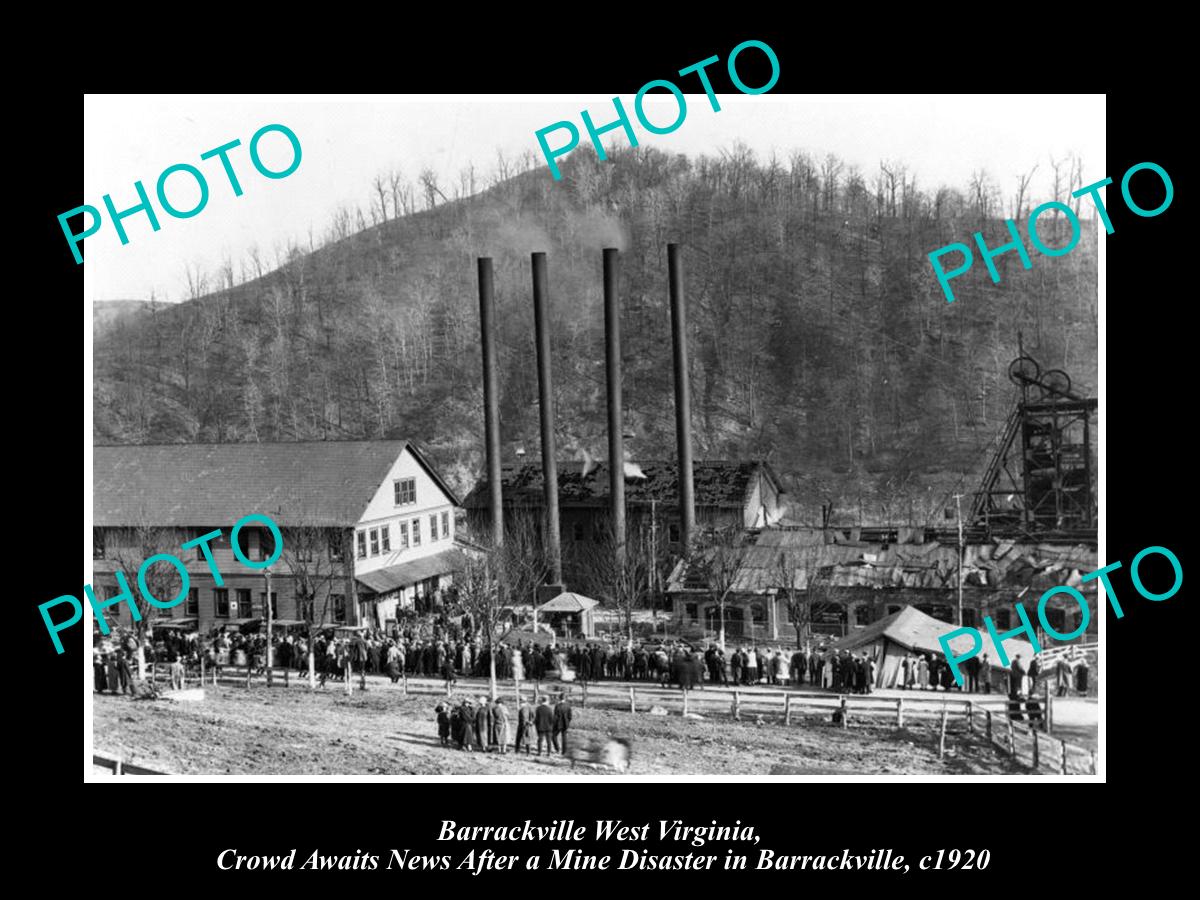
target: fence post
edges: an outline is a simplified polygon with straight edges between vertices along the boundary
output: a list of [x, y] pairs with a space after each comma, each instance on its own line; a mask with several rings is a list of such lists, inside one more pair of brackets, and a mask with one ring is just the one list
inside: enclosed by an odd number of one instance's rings
[[784, 699], [784, 725], [790, 725], [791, 711], [791, 694], [785, 694]]
[[1059, 764], [1060, 774], [1064, 775], [1068, 775], [1068, 757], [1067, 742], [1060, 740], [1060, 762]]
[[290, 667], [285, 667], [284, 672], [285, 688], [290, 685]]
[[219, 664], [213, 666], [212, 673], [212, 680], [213, 686], [215, 689], [218, 685], [218, 672], [221, 668]]
[[247, 657], [246, 687], [248, 690], [251, 684], [252, 662], [252, 658], [249, 654]]
[[902, 728], [904, 724], [904, 697], [898, 697], [896, 705], [896, 722], [897, 728]]
[[351, 696], [353, 688], [352, 683], [352, 673], [349, 658], [346, 659], [344, 669], [344, 677], [347, 696]]
[[974, 712], [973, 701], [968, 700], [966, 703], [966, 711], [968, 722], [968, 730], [972, 735], [974, 732]]
[[944, 758], [946, 729], [948, 710], [944, 702], [942, 711], [939, 744], [939, 759]]
[[986, 736], [989, 743], [991, 742], [993, 737], [992, 720], [992, 710], [985, 710], [986, 722]]
[[[581, 707], [586, 707], [587, 702], [588, 688], [588, 682], [584, 681], [582, 685], [581, 692], [582, 696], [581, 701]], [[685, 705], [686, 707], [686, 700]]]
[[200, 668], [200, 682], [199, 686], [203, 689], [205, 678], [205, 661], [204, 656], [202, 653], [199, 660]]
[[1049, 681], [1047, 681], [1044, 687], [1044, 691], [1046, 714], [1045, 726], [1047, 735], [1051, 737], [1053, 726], [1053, 697], [1049, 689]]
[[635, 689], [633, 685], [630, 685], [629, 690], [629, 697], [630, 713], [636, 713], [635, 693]]
[[150, 670], [151, 675], [151, 679], [152, 685], [156, 685], [157, 679], [157, 660], [151, 660], [148, 665]]
[[733, 692], [733, 716], [735, 720], [740, 720], [741, 711], [740, 706], [740, 692], [736, 688]]
[[1094, 748], [1091, 752], [1091, 760], [1092, 774], [1098, 774], [1097, 756], [1097, 752]]
[[685, 717], [688, 713], [688, 692], [687, 688], [683, 688], [683, 703], [682, 712]]
[[402, 678], [402, 684], [403, 694], [406, 698], [408, 695], [408, 683], [407, 672], [405, 671]]
[[1011, 716], [1006, 717], [1009, 748], [1010, 755], [1016, 757], [1015, 745], [1014, 728], [1013, 721]]
[[117, 756], [114, 761], [113, 767], [114, 775], [118, 776], [123, 774], [123, 769], [122, 758], [119, 756]]
[[1039, 749], [1039, 733], [1035, 728], [1031, 728], [1031, 732], [1033, 739], [1032, 762], [1034, 770], [1038, 769], [1040, 756]]
[[843, 695], [840, 699], [840, 707], [842, 715], [842, 723], [843, 729], [848, 729], [848, 708], [846, 699]]

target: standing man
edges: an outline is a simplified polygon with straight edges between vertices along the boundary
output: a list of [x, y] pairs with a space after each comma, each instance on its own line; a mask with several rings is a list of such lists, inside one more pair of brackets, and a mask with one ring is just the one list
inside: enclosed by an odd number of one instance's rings
[[554, 711], [549, 705], [547, 695], [541, 695], [538, 701], [538, 705], [535, 711], [534, 720], [538, 738], [538, 756], [542, 756], [543, 743], [548, 755], [553, 747], [553, 734], [555, 723], [555, 716]]
[[522, 698], [518, 710], [516, 740], [514, 752], [519, 753], [523, 743], [527, 755], [529, 755], [532, 741], [532, 733], [534, 729], [534, 709], [527, 699]]
[[504, 704], [502, 698], [497, 697], [491, 711], [495, 739], [498, 746], [498, 752], [502, 755], [506, 754], [509, 740], [509, 718], [507, 709]]
[[491, 720], [490, 706], [485, 697], [479, 697], [478, 706], [475, 712], [475, 732], [476, 742], [482, 752], [486, 752], [489, 748], [489, 743]]
[[967, 688], [969, 692], [974, 693], [978, 692], [979, 686], [980, 660], [976, 655], [966, 661], [965, 669], [967, 674]]
[[567, 751], [567, 732], [571, 723], [572, 713], [572, 708], [564, 693], [554, 708], [553, 717], [553, 745], [556, 750], [560, 749], [559, 744], [561, 740], [561, 752], [565, 755]]

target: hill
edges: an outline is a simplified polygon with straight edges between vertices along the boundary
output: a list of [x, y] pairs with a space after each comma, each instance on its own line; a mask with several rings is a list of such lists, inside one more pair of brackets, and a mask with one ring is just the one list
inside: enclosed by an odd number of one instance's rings
[[871, 181], [831, 159], [819, 164], [802, 154], [761, 163], [737, 146], [715, 158], [690, 159], [643, 148], [614, 153], [604, 163], [584, 151], [570, 155], [557, 182], [542, 169], [521, 172], [476, 195], [406, 214], [303, 252], [296, 248], [279, 268], [191, 301], [116, 320], [96, 335], [94, 436], [103, 441], [224, 441], [404, 437], [419, 443], [464, 494], [482, 469], [482, 416], [475, 257], [490, 254], [496, 265], [503, 436], [507, 456], [519, 445], [535, 457], [538, 443], [529, 252], [545, 250], [549, 266], [560, 453], [604, 455], [604, 371], [600, 249], [621, 247], [627, 445], [634, 460], [674, 453], [666, 243], [682, 243], [690, 319], [696, 456], [767, 458], [792, 490], [790, 518], [815, 522], [825, 500], [865, 521], [924, 522], [935, 518], [956, 484], [972, 489], [1015, 397], [1005, 373], [1021, 332], [1025, 348], [1047, 368], [1065, 368], [1082, 392], [1096, 387], [1096, 230], [1089, 221], [1079, 247], [1060, 259], [1036, 256], [1028, 272], [1011, 253], [998, 258], [1003, 280], [994, 286], [982, 265], [954, 282], [957, 303], [947, 304], [926, 259], [929, 252], [981, 229], [995, 246], [1007, 240], [993, 193], [942, 188], [930, 195], [893, 169]]

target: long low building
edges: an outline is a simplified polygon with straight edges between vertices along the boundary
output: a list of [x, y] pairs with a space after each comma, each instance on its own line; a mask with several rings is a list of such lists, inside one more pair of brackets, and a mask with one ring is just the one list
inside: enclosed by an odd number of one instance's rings
[[[725, 593], [725, 630], [727, 638], [792, 641], [797, 638], [792, 610], [800, 614], [801, 640], [847, 636], [911, 605], [926, 614], [947, 623], [957, 622], [959, 564], [957, 542], [928, 537], [922, 528], [896, 528], [890, 540], [862, 540], [855, 529], [780, 529], [747, 533], [736, 546], [705, 550], [688, 563], [680, 562], [669, 577], [667, 589], [677, 623], [685, 632], [712, 635], [719, 631], [721, 614], [718, 593]], [[1090, 544], [997, 540], [965, 544], [961, 570], [964, 625], [982, 627], [983, 616], [990, 616], [1000, 631], [1021, 625], [1013, 607], [1020, 599], [1032, 616], [1042, 592], [1062, 584], [1077, 588], [1088, 601], [1090, 618], [1084, 639], [1094, 639], [1098, 627], [1096, 581], [1082, 583], [1081, 576], [1098, 568], [1096, 547]], [[1070, 633], [1078, 626], [1083, 613], [1069, 596], [1057, 595], [1047, 603], [1046, 618], [1058, 633]]]
[[[458, 498], [420, 451], [404, 440], [209, 444], [133, 445], [96, 446], [94, 453], [93, 538], [93, 588], [99, 601], [119, 594], [116, 572], [121, 572], [137, 597], [137, 574], [144, 561], [159, 552], [174, 555], [185, 563], [191, 585], [185, 600], [171, 609], [158, 610], [139, 600], [143, 615], [206, 632], [218, 625], [237, 625], [266, 615], [266, 572], [240, 563], [230, 542], [233, 525], [249, 514], [267, 515], [281, 530], [283, 547], [270, 569], [272, 616], [282, 622], [389, 626], [401, 610], [446, 589], [463, 559], [455, 540]], [[250, 561], [260, 563], [275, 555], [274, 538], [264, 523], [255, 522], [239, 530], [239, 550]], [[150, 587], [160, 581], [165, 601], [178, 594], [179, 577], [167, 562], [148, 569]], [[218, 585], [200, 546], [182, 550], [180, 545], [219, 528], [221, 536], [208, 544], [222, 583]], [[132, 625], [132, 616], [124, 602], [105, 611], [110, 625]]]

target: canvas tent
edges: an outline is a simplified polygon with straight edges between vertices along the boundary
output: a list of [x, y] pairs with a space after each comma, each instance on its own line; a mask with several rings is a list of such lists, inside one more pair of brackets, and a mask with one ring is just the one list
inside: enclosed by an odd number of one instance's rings
[[[831, 645], [831, 649], [837, 651], [865, 652], [877, 660], [876, 687], [895, 687], [901, 677], [901, 661], [907, 652], [926, 653], [937, 656], [944, 656], [939, 637], [955, 630], [955, 626], [929, 616], [912, 606], [905, 606], [901, 610], [843, 638]], [[1003, 640], [1004, 649], [1010, 662], [1018, 653], [1026, 664], [1033, 658], [1034, 652], [1031, 643], [1014, 638]], [[983, 645], [979, 655], [981, 659], [986, 652], [991, 667], [1006, 669], [989, 634], [981, 629]], [[972, 638], [968, 635], [960, 635], [950, 640], [951, 649], [958, 655], [968, 652], [972, 645]]]

